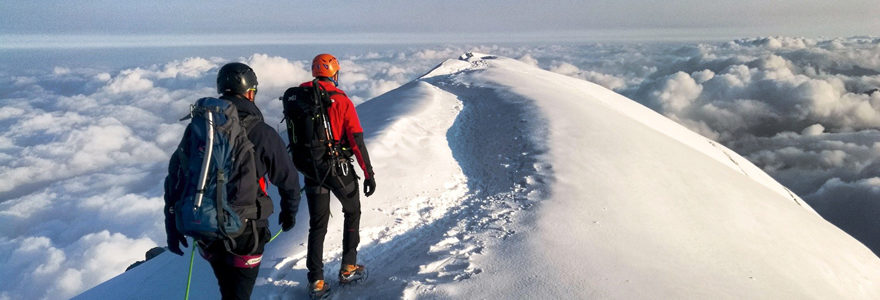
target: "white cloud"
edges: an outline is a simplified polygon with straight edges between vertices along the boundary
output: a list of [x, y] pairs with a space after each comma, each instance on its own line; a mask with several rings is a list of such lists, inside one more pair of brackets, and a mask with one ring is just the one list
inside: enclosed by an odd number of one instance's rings
[[157, 78], [174, 78], [179, 76], [186, 77], [200, 77], [213, 68], [217, 67], [216, 63], [200, 57], [194, 57], [192, 58], [188, 58], [182, 61], [174, 61], [169, 63], [164, 66], [164, 69], [157, 74]]
[[104, 88], [109, 92], [115, 94], [129, 92], [139, 92], [148, 90], [153, 88], [153, 83], [150, 79], [143, 78], [147, 75], [145, 70], [138, 68], [121, 71], [119, 75], [111, 79], [109, 84]]
[[112, 79], [112, 75], [109, 74], [109, 73], [103, 72], [105, 73], [100, 73], [94, 76], [94, 79], [100, 81], [108, 81]]
[[[26, 219], [38, 212], [44, 211], [52, 207], [52, 200], [57, 195], [45, 192], [41, 193], [35, 193], [16, 199], [11, 199], [0, 203], [0, 208], [3, 209], [0, 215], [4, 217], [10, 216], [22, 219]], [[15, 232], [9, 228], [13, 228], [17, 226], [11, 226], [3, 229], [3, 232], [8, 234]]]
[[[164, 201], [159, 197], [148, 198], [137, 194], [124, 194], [120, 188], [113, 188], [120, 192], [112, 192], [96, 195], [83, 199], [77, 204], [78, 208], [87, 211], [93, 211], [100, 215], [105, 216], [101, 219], [114, 220], [116, 224], [124, 225], [126, 221], [130, 221], [145, 216], [154, 217], [163, 215], [155, 213], [161, 211], [164, 206]], [[155, 181], [159, 183], [160, 179]]]
[[61, 67], [56, 66], [53, 71], [53, 74], [58, 75], [65, 75], [70, 73], [71, 71], [69, 68]]
[[26, 112], [23, 109], [14, 107], [0, 107], [0, 120], [2, 120], [9, 119], [14, 117], [23, 115]]
[[[826, 43], [807, 39], [774, 37], [739, 41], [726, 45], [698, 45], [694, 51], [677, 50], [673, 55], [688, 55], [668, 60], [678, 68], [659, 68], [657, 73], [650, 75], [637, 89], [623, 92], [635, 99], [650, 103], [664, 114], [677, 116], [680, 120], [702, 121], [726, 139], [748, 134], [765, 135], [786, 131], [800, 131], [807, 125], [820, 123], [831, 131], [847, 131], [877, 128], [880, 124], [880, 101], [862, 92], [880, 85], [880, 70], [877, 66], [876, 44], [863, 45], [861, 41]], [[733, 113], [746, 126], [732, 126], [725, 120], [731, 117]], [[654, 53], [658, 65], [665, 63], [662, 53]], [[847, 75], [858, 72], [859, 76]]]
[[164, 124], [160, 124], [156, 132], [155, 142], [157, 143], [160, 149], [171, 149], [177, 146], [185, 130], [186, 126], [182, 123]]
[[708, 70], [704, 70], [696, 72], [695, 72], [691, 75], [693, 79], [694, 79], [696, 83], [702, 84], [714, 78], [716, 74], [712, 71], [707, 69]]
[[463, 53], [462, 49], [458, 48], [450, 48], [448, 47], [443, 49], [426, 49], [420, 50], [413, 54], [414, 57], [421, 60], [427, 60], [436, 61], [439, 63], [448, 59], [457, 57]]
[[670, 75], [661, 82], [659, 88], [651, 93], [652, 99], [665, 113], [674, 113], [681, 112], [695, 101], [702, 91], [702, 86], [697, 84], [695, 80], [687, 74], [683, 72], [679, 72]]
[[14, 246], [13, 250], [4, 252], [10, 254], [3, 259], [5, 267], [0, 270], [3, 280], [0, 285], [6, 291], [17, 289], [16, 298], [27, 299], [36, 299], [45, 297], [45, 288], [38, 288], [44, 280], [53, 279], [55, 273], [59, 272], [66, 259], [64, 252], [52, 246], [50, 239], [43, 237], [29, 237], [17, 241], [17, 246], [13, 243], [2, 243], [4, 250], [9, 246]]
[[816, 41], [810, 39], [789, 37], [762, 37], [764, 38], [748, 39], [739, 40], [735, 43], [741, 46], [758, 46], [769, 50], [792, 49], [802, 49], [816, 44]]
[[22, 86], [29, 85], [37, 83], [37, 79], [33, 77], [25, 76], [17, 76], [13, 77], [13, 84], [17, 86]]
[[813, 124], [806, 128], [801, 132], [802, 135], [809, 136], [815, 136], [819, 135], [823, 133], [825, 129], [821, 124]]
[[47, 237], [32, 237], [21, 239], [18, 246], [6, 259], [4, 266], [16, 268], [0, 271], [6, 279], [0, 285], [8, 291], [14, 288], [18, 291], [17, 298], [24, 299], [65, 299], [74, 296], [85, 288], [95, 285], [112, 277], [142, 256], [144, 252], [131, 250], [148, 249], [157, 245], [147, 238], [130, 239], [120, 234], [110, 234], [107, 230], [85, 235], [67, 248], [59, 248]]
[[526, 55], [521, 56], [518, 60], [530, 65], [534, 66], [538, 66], [539, 63], [538, 63], [537, 59], [533, 58], [530, 54], [526, 54]]
[[311, 79], [310, 62], [308, 66], [302, 61], [291, 61], [285, 58], [277, 56], [271, 56], [264, 54], [255, 54], [243, 61], [255, 70], [259, 83], [260, 93], [265, 92], [271, 94], [276, 98], [288, 87], [297, 85], [303, 82]]
[[[145, 251], [158, 245], [147, 238], [131, 239], [119, 233], [112, 234], [105, 230], [95, 233], [86, 235], [72, 245], [70, 250], [78, 255], [71, 256], [69, 260], [77, 262], [69, 267], [78, 271], [83, 275], [81, 286], [92, 286], [111, 278], [117, 274], [118, 270], [124, 270], [133, 262], [143, 257]], [[68, 295], [72, 292], [76, 293], [79, 288], [68, 290]], [[131, 251], [131, 249], [144, 249], [141, 251]]]
[[[605, 74], [594, 71], [585, 71], [581, 70], [575, 65], [565, 62], [561, 62], [549, 69], [550, 71], [561, 74], [586, 80], [600, 85], [609, 89], [615, 90], [623, 88], [626, 86], [625, 80], [619, 77], [613, 75]], [[537, 60], [536, 60], [530, 56], [523, 57], [530, 60], [526, 62], [537, 66]]]
[[66, 178], [111, 166], [119, 167], [135, 164], [156, 162], [165, 158], [167, 153], [149, 141], [142, 140], [118, 120], [110, 117], [101, 118], [79, 126], [62, 126], [66, 123], [73, 124], [82, 123], [78, 116], [67, 116], [60, 121], [55, 121], [53, 116], [44, 117], [45, 121], [40, 121], [44, 114], [33, 120], [26, 120], [21, 128], [33, 131], [41, 131], [47, 134], [55, 134], [60, 139], [49, 143], [34, 145], [24, 149], [20, 156], [20, 161], [8, 166], [0, 167], [3, 171], [0, 175], [0, 193], [10, 191], [21, 184], [31, 184]]
[[67, 130], [67, 128], [72, 128], [87, 121], [86, 117], [74, 112], [53, 112], [51, 113], [41, 113], [28, 115], [27, 118], [11, 129], [15, 133], [28, 133], [36, 131], [44, 131], [47, 133], [60, 133]]
[[577, 67], [571, 64], [566, 62], [561, 62], [563, 63], [560, 63], [556, 66], [551, 68], [550, 71], [566, 75], [570, 75], [569, 76], [578, 74], [581, 70]]

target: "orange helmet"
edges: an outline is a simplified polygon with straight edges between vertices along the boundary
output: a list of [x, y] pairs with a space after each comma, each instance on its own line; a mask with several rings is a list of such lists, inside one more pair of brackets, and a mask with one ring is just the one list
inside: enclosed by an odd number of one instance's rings
[[337, 59], [333, 55], [324, 53], [326, 54], [318, 54], [313, 60], [312, 65], [312, 75], [315, 77], [326, 77], [335, 79], [336, 75], [338, 74], [339, 68], [339, 64]]

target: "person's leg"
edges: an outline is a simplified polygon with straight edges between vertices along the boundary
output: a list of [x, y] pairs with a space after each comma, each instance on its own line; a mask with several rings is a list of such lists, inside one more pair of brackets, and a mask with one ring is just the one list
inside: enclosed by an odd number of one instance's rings
[[[259, 267], [255, 266], [250, 268], [236, 267], [236, 258], [241, 259], [240, 257], [228, 252], [223, 242], [218, 241], [210, 244], [205, 250], [211, 255], [209, 261], [216, 277], [220, 288], [222, 299], [250, 299], [257, 276], [258, 278]], [[250, 221], [244, 225], [249, 227], [239, 236], [235, 238], [236, 248], [232, 250], [243, 255], [259, 255], [263, 253], [264, 246], [270, 236], [268, 228], [263, 224], [254, 227], [250, 227], [257, 224]]]
[[323, 246], [330, 215], [329, 201], [330, 197], [329, 190], [319, 186], [314, 182], [306, 178], [306, 194], [310, 216], [308, 242], [307, 259], [306, 263], [308, 270], [308, 279], [310, 283], [315, 281], [324, 279], [323, 272]]
[[361, 204], [359, 198], [359, 191], [357, 178], [353, 171], [348, 174], [348, 176], [340, 177], [338, 182], [342, 188], [334, 189], [334, 195], [341, 201], [344, 218], [342, 265], [353, 265], [357, 263], [357, 248], [359, 244], [359, 227], [361, 212]]
[[218, 282], [220, 289], [222, 300], [246, 300], [250, 298], [259, 271], [259, 267], [247, 268], [238, 268], [230, 265], [222, 259], [216, 259], [210, 262], [210, 263]]

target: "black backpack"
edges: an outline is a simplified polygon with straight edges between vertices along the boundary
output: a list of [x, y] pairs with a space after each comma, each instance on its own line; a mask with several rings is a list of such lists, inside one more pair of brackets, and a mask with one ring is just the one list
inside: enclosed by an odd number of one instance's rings
[[289, 149], [295, 166], [305, 176], [322, 184], [331, 173], [340, 158], [347, 159], [343, 152], [342, 148], [334, 137], [327, 111], [333, 101], [329, 98], [333, 93], [325, 90], [315, 79], [311, 87], [292, 87], [287, 90], [280, 99], [283, 104], [284, 115], [288, 131]]

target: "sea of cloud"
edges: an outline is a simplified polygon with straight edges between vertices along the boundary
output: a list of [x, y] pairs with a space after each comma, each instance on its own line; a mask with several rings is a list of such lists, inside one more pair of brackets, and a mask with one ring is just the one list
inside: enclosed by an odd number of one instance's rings
[[[0, 127], [0, 196], [0, 272], [0, 299], [65, 299], [118, 274], [152, 247], [165, 245], [162, 209], [162, 183], [168, 158], [183, 132], [184, 124], [180, 120], [195, 99], [215, 94], [214, 82], [217, 69], [228, 61], [242, 61], [255, 68], [260, 83], [257, 102], [270, 125], [280, 127], [280, 102], [275, 100], [286, 88], [310, 79], [309, 62], [314, 53], [267, 54], [256, 49], [243, 56], [185, 55], [169, 60], [112, 67], [86, 67], [76, 62], [42, 65], [35, 55], [33, 69], [0, 70]], [[880, 92], [869, 92], [880, 87], [880, 39], [856, 38], [821, 40], [798, 38], [758, 38], [716, 43], [633, 43], [557, 45], [486, 45], [404, 46], [346, 52], [339, 56], [343, 70], [340, 87], [358, 104], [415, 79], [439, 63], [470, 50], [512, 57], [548, 70], [596, 82], [644, 104], [698, 132], [740, 152], [804, 198], [825, 217], [880, 253], [880, 173]]]

